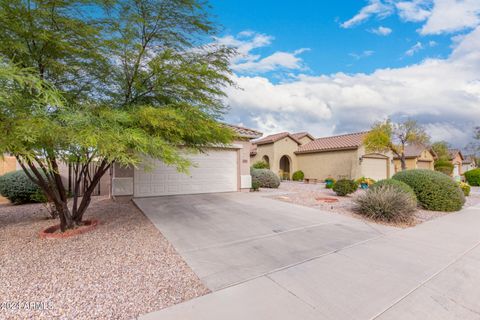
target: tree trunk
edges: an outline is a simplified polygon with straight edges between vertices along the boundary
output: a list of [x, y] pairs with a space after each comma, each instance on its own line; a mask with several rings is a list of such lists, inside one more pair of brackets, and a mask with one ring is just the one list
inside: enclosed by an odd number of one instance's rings
[[[35, 162], [23, 159], [20, 155], [16, 157], [27, 176], [35, 183], [39, 186], [46, 195], [48, 200], [52, 202], [58, 214], [60, 221], [60, 230], [64, 232], [69, 229], [82, 225], [83, 216], [91, 202], [91, 197], [96, 187], [105, 173], [110, 168], [110, 164], [105, 159], [99, 165], [92, 179], [86, 180], [87, 170], [82, 170], [80, 179], [87, 181], [86, 189], [78, 206], [78, 189], [79, 183], [76, 185], [72, 210], [68, 206], [68, 197], [60, 175], [58, 169], [56, 158], [52, 156], [46, 159], [35, 159]], [[83, 165], [88, 167], [88, 163]]]
[[401, 167], [402, 171], [406, 170], [407, 168], [406, 163], [406, 159], [405, 154], [403, 151], [400, 158], [401, 163]]

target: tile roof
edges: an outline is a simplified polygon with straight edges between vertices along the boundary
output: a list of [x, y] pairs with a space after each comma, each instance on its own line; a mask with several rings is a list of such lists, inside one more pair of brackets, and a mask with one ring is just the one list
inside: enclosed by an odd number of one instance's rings
[[298, 151], [295, 153], [310, 153], [326, 151], [341, 150], [356, 149], [363, 144], [364, 135], [368, 132], [357, 132], [359, 133], [354, 133], [316, 139], [299, 147]]
[[[413, 144], [415, 145], [409, 145], [405, 146], [405, 157], [408, 158], [415, 158], [421, 156], [421, 154], [425, 149], [429, 149], [426, 146], [418, 144]], [[398, 159], [400, 158], [396, 156], [393, 158]]]
[[295, 133], [291, 134], [292, 136], [298, 140], [302, 139], [303, 137], [307, 136], [313, 140], [315, 139], [314, 137], [307, 132], [298, 132], [300, 133]]
[[448, 149], [449, 157], [450, 160], [452, 160], [457, 156], [455, 155], [460, 154], [461, 159], [463, 160], [464, 158], [460, 150], [458, 149]]
[[294, 136], [287, 132], [283, 132], [281, 133], [280, 133], [269, 135], [265, 137], [255, 141], [253, 141], [254, 144], [259, 145], [273, 143], [282, 139], [286, 137], [289, 137], [299, 144], [301, 144], [300, 143], [297, 138], [294, 137]]
[[230, 128], [241, 137], [245, 138], [256, 139], [261, 137], [262, 135], [262, 133], [258, 131], [251, 129], [234, 125], [228, 124], [224, 124]]

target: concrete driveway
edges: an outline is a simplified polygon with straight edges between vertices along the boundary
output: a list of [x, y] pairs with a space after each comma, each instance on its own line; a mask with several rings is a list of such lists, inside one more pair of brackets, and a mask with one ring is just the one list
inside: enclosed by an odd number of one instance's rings
[[360, 220], [265, 198], [257, 195], [236, 193], [211, 195], [177, 196], [134, 200], [140, 208], [173, 244], [213, 293], [142, 317], [141, 319], [420, 319], [480, 319], [480, 213], [480, 208], [473, 208], [449, 215], [413, 228], [403, 230], [364, 223]]
[[326, 214], [315, 209], [293, 205], [247, 193], [227, 193], [223, 194], [188, 195], [134, 199], [137, 205], [170, 241], [209, 289], [216, 290], [289, 266], [377, 237], [396, 229], [379, 226], [374, 227], [359, 220], [330, 213]]

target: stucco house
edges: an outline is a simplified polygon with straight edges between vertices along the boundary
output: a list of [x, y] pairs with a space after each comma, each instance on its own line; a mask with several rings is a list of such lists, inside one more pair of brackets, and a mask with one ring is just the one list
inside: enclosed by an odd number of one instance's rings
[[0, 157], [0, 176], [5, 174], [9, 172], [18, 170], [19, 165], [18, 165], [15, 157], [5, 154], [1, 159]]
[[299, 147], [308, 143], [314, 140], [313, 136], [306, 132], [294, 133], [283, 132], [281, 133], [269, 135], [253, 142], [250, 154], [252, 164], [258, 161], [266, 161], [270, 166], [270, 170], [276, 173], [283, 178], [289, 179], [293, 173], [299, 169], [295, 152], [298, 151]]
[[[413, 145], [406, 145], [405, 150], [406, 164], [407, 170], [412, 169], [425, 169], [434, 170], [434, 163], [436, 156], [435, 152], [430, 148], [426, 146], [418, 144]], [[402, 170], [401, 166], [401, 162], [399, 157], [395, 157], [394, 162], [395, 172], [398, 172]]]
[[454, 165], [454, 169], [452, 175], [454, 179], [459, 180], [461, 179], [461, 175], [463, 174], [462, 166], [464, 159], [463, 155], [459, 149], [449, 149], [448, 151], [449, 155], [449, 159], [452, 163]]
[[[212, 146], [204, 153], [187, 155], [193, 164], [188, 174], [177, 172], [175, 167], [165, 165], [160, 161], [146, 158], [144, 162], [138, 168], [130, 167], [125, 168], [115, 164], [112, 171], [112, 196], [127, 196], [142, 197], [172, 195], [223, 192], [231, 192], [251, 189], [250, 160], [251, 140], [256, 139], [262, 136], [261, 132], [237, 126], [228, 125], [238, 136], [231, 145], [219, 147]], [[150, 166], [150, 170], [145, 168]]]
[[295, 153], [298, 167], [304, 172], [306, 178], [323, 180], [329, 177], [337, 179], [342, 178], [357, 179], [361, 177], [366, 177], [378, 180], [387, 178], [391, 176], [391, 166], [393, 157], [391, 153], [373, 153], [367, 152], [363, 142], [366, 132], [353, 133], [335, 136], [319, 138], [305, 144], [301, 145]]
[[464, 173], [470, 170], [477, 168], [477, 166], [476, 159], [474, 155], [466, 155], [465, 158], [462, 163], [462, 172]]

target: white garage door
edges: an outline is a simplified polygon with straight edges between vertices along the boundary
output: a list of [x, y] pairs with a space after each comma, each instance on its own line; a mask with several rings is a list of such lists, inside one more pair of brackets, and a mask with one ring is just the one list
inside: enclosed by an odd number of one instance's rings
[[375, 180], [379, 180], [386, 179], [387, 177], [387, 167], [388, 159], [368, 158], [363, 158], [362, 165], [362, 174], [364, 177], [371, 178]]
[[134, 172], [134, 197], [140, 197], [169, 195], [226, 192], [237, 191], [237, 150], [211, 150], [206, 154], [193, 155], [189, 157], [195, 166], [190, 167], [189, 174], [179, 173], [175, 167], [168, 166], [159, 161], [155, 161], [155, 169], [152, 171], [146, 171], [141, 167]]

